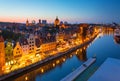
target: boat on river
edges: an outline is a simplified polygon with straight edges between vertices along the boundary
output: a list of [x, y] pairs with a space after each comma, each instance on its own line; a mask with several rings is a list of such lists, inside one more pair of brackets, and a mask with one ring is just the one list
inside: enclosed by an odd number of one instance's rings
[[120, 28], [116, 28], [118, 29], [115, 29], [114, 35], [114, 39], [116, 43], [120, 44]]

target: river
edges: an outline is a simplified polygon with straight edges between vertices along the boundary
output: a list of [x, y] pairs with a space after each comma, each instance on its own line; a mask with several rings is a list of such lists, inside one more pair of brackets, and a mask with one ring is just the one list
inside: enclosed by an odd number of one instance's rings
[[[12, 79], [14, 81], [58, 81], [60, 80], [73, 71], [77, 68], [84, 62], [89, 58], [93, 56], [94, 55], [96, 55], [97, 59], [97, 61], [90, 67], [84, 72], [75, 79], [75, 81], [87, 81], [91, 75], [95, 72], [104, 61], [109, 57], [120, 59], [120, 45], [116, 43], [113, 36], [114, 32], [113, 30], [104, 30], [92, 43], [83, 47], [79, 49], [78, 49], [70, 54], [60, 57], [45, 64], [41, 66], [40, 67], [26, 73], [22, 75], [16, 76], [18, 77], [12, 77]], [[14, 80], [13, 79], [14, 78]]]

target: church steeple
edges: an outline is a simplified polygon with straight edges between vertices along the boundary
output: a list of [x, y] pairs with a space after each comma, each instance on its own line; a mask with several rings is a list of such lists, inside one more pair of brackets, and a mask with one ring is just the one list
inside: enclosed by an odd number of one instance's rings
[[58, 16], [56, 16], [56, 18], [54, 22], [54, 26], [57, 27], [55, 26], [59, 26], [60, 22], [58, 18]]
[[29, 22], [27, 18], [26, 25], [27, 28], [29, 26]]

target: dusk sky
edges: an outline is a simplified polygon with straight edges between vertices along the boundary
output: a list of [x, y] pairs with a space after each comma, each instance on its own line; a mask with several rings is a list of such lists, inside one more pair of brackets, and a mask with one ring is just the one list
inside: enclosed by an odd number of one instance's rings
[[120, 0], [0, 0], [0, 21], [9, 22], [26, 22], [27, 19], [31, 21], [30, 22], [34, 19], [34, 20], [38, 21], [38, 19], [45, 19], [49, 21], [47, 22], [54, 22], [54, 21], [57, 15], [61, 21], [66, 21], [72, 23], [78, 23], [82, 22], [89, 23], [110, 23], [115, 21], [116, 22], [120, 23]]

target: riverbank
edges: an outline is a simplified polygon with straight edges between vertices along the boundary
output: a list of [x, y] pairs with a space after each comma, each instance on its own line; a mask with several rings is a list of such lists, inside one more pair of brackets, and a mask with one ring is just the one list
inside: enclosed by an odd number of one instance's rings
[[0, 77], [0, 80], [4, 80], [8, 78], [16, 75], [21, 73], [26, 72], [29, 70], [30, 72], [31, 69], [41, 65], [48, 62], [49, 61], [57, 58], [70, 53], [73, 51], [74, 51], [79, 48], [85, 46], [85, 45], [90, 43], [95, 39], [97, 35], [94, 36], [94, 37], [80, 45], [73, 47], [64, 52], [60, 52], [53, 56], [45, 59], [45, 60], [40, 61], [36, 63], [30, 65], [26, 67], [12, 72], [6, 75]]
[[59, 81], [72, 81], [77, 77], [89, 67], [96, 61], [96, 58], [90, 58], [79, 67], [74, 71], [72, 72], [68, 75]]

